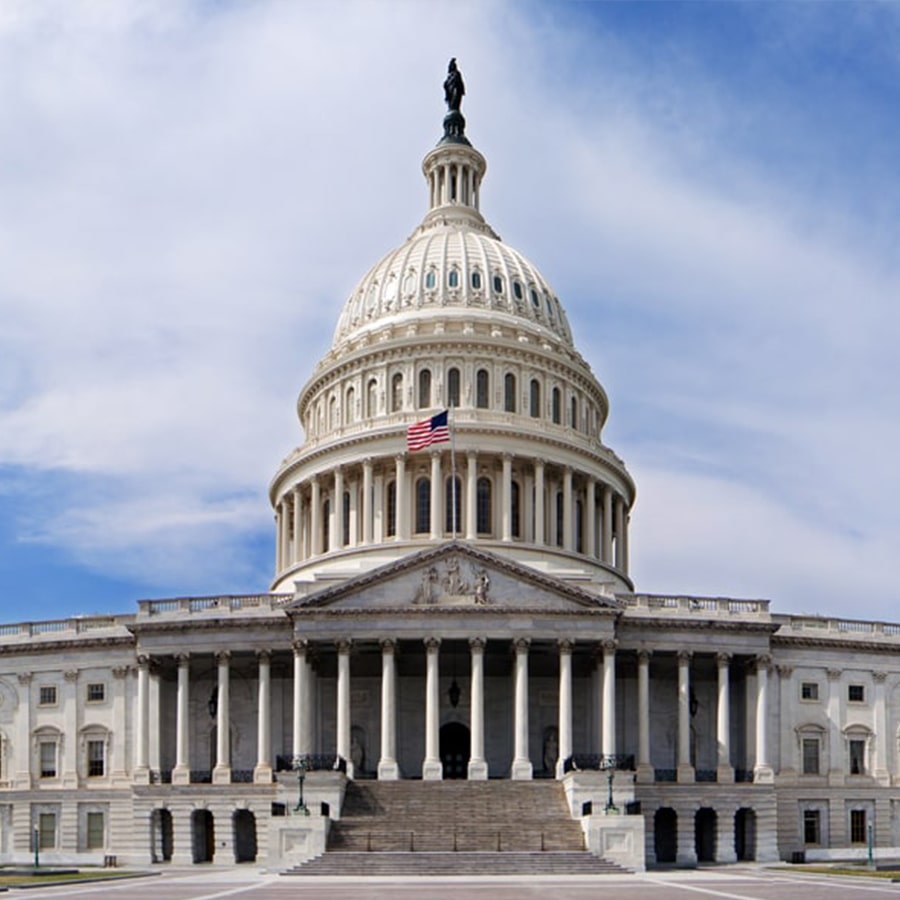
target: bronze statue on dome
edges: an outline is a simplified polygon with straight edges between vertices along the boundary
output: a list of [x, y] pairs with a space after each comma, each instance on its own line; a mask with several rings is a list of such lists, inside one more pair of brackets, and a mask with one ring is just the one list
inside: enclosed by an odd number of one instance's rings
[[462, 76], [457, 66], [456, 58], [452, 58], [449, 63], [448, 68], [448, 74], [444, 82], [444, 88], [445, 98], [449, 110], [453, 112], [459, 112], [462, 100], [465, 93], [465, 88]]

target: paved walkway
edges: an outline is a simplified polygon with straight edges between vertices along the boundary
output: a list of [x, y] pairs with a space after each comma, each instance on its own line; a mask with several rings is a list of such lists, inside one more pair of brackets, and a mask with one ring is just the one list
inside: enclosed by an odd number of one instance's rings
[[124, 881], [31, 889], [21, 895], [24, 900], [57, 900], [68, 896], [82, 900], [222, 900], [229, 898], [252, 900], [410, 900], [521, 900], [544, 898], [560, 900], [706, 900], [876, 900], [891, 898], [900, 899], [900, 885], [884, 880], [806, 875], [791, 869], [775, 870], [751, 866], [735, 866], [704, 870], [661, 872], [624, 876], [566, 877], [420, 878], [299, 878], [265, 874], [244, 866], [229, 868], [165, 868], [152, 877]]

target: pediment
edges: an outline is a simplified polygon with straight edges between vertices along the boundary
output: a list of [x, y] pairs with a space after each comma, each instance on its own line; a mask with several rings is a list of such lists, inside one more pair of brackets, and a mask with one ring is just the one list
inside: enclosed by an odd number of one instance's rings
[[513, 611], [572, 612], [582, 610], [619, 612], [623, 606], [614, 598], [599, 596], [517, 563], [457, 541], [415, 553], [365, 574], [291, 602], [286, 607], [287, 612], [300, 612], [314, 609], [341, 612], [352, 610], [429, 610]]

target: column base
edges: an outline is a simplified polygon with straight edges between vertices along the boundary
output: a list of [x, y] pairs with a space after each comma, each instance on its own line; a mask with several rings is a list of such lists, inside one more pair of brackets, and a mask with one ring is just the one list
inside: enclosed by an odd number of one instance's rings
[[655, 782], [655, 768], [647, 764], [638, 764], [636, 771], [636, 782], [642, 784], [651, 784]]
[[488, 780], [488, 765], [485, 759], [470, 759], [468, 763], [468, 769], [467, 774], [468, 780]]
[[172, 771], [172, 785], [186, 785], [190, 784], [190, 769], [184, 766], [176, 766]]
[[231, 766], [216, 766], [212, 772], [212, 784], [231, 784]]
[[531, 761], [527, 759], [518, 759], [513, 761], [511, 775], [511, 780], [532, 780], [533, 776], [533, 767]]
[[735, 781], [735, 775], [733, 766], [723, 765], [722, 766], [718, 766], [716, 771], [717, 783], [724, 784], [733, 784]]
[[774, 784], [774, 772], [771, 766], [765, 765], [758, 765], [754, 767], [753, 780], [753, 784]]
[[263, 764], [258, 764], [254, 767], [253, 774], [253, 783], [258, 784], [267, 784], [272, 782], [272, 768], [270, 764], [267, 763]]
[[724, 840], [716, 849], [716, 863], [725, 864], [737, 863], [737, 855], [734, 848], [734, 843], [733, 838]]
[[377, 780], [394, 781], [399, 779], [399, 767], [397, 761], [393, 759], [384, 759], [379, 761], [377, 769]]
[[689, 869], [697, 868], [698, 863], [697, 858], [695, 853], [686, 853], [684, 854], [677, 854], [676, 859], [676, 866], [679, 868], [691, 868]]
[[141, 767], [135, 769], [133, 773], [133, 784], [143, 784], [145, 785], [150, 783], [150, 769], [147, 767]]
[[677, 783], [695, 783], [695, 771], [693, 766], [681, 764], [677, 766], [676, 775], [676, 779]]
[[440, 759], [427, 759], [423, 762], [422, 769], [422, 779], [427, 781], [430, 780], [442, 780], [443, 776], [443, 768]]

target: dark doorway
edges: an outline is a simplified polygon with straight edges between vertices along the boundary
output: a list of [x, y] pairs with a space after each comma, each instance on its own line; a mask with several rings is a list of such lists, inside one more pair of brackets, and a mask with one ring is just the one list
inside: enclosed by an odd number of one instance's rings
[[695, 815], [695, 850], [698, 862], [715, 862], [717, 815], [713, 808], [700, 808]]
[[191, 817], [192, 843], [192, 857], [194, 863], [212, 862], [214, 854], [214, 842], [215, 838], [213, 814], [208, 810], [193, 810]]
[[657, 863], [675, 863], [677, 854], [677, 814], [673, 808], [659, 808], [654, 815], [654, 846]]
[[255, 862], [257, 853], [257, 842], [255, 816], [250, 810], [238, 809], [233, 814], [234, 855], [236, 863]]
[[754, 861], [756, 857], [756, 821], [755, 810], [748, 808], [740, 808], [735, 815], [735, 850], [738, 861]]
[[171, 812], [164, 808], [153, 809], [151, 816], [151, 858], [153, 862], [170, 862], [172, 858], [173, 842], [173, 829]]
[[448, 779], [466, 779], [468, 774], [468, 763], [470, 756], [470, 729], [462, 723], [454, 722], [444, 725], [440, 730], [440, 756], [443, 768], [443, 778]]

